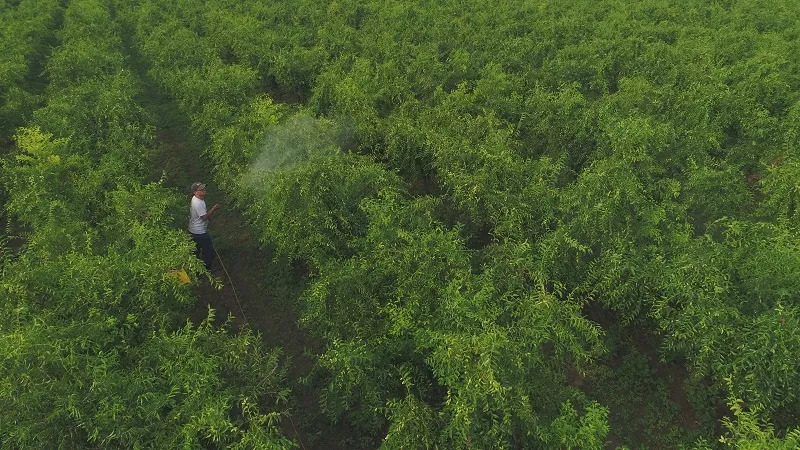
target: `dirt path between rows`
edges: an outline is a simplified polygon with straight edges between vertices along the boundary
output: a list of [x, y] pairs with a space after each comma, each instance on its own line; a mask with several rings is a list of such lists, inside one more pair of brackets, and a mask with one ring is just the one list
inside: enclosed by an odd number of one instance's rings
[[[300, 287], [288, 268], [273, 262], [273, 256], [261, 247], [240, 211], [232, 206], [224, 192], [219, 190], [213, 180], [210, 168], [199, 152], [186, 143], [185, 134], [179, 125], [170, 126], [166, 118], [157, 132], [159, 151], [156, 163], [158, 179], [163, 176], [165, 185], [186, 193], [186, 217], [191, 196], [188, 187], [194, 181], [208, 182], [206, 202], [210, 206], [218, 202], [221, 206], [208, 225], [218, 254], [211, 271], [219, 282], [216, 286], [207, 279], [194, 280], [193, 291], [198, 299], [190, 319], [196, 324], [206, 318], [210, 306], [215, 312], [215, 323], [221, 326], [228, 325], [233, 333], [247, 328], [260, 334], [268, 348], [280, 347], [286, 357], [290, 386], [294, 396], [290, 412], [282, 424], [282, 431], [306, 449], [317, 448], [334, 449], [339, 447], [337, 440], [320, 428], [320, 414], [315, 390], [301, 383], [302, 378], [309, 374], [315, 362], [313, 355], [319, 353], [320, 345], [297, 325], [296, 301]], [[184, 227], [180, 217], [175, 217], [176, 227]]]

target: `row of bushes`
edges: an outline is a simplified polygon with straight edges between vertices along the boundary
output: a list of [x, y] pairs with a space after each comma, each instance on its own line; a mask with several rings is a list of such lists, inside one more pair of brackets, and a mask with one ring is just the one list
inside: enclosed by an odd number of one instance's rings
[[30, 78], [37, 78], [39, 74], [31, 72], [44, 57], [47, 49], [46, 43], [57, 23], [63, 9], [59, 0], [23, 0], [14, 5], [4, 2], [0, 7], [0, 41], [3, 45], [0, 49], [0, 142], [4, 147], [9, 141], [15, 127], [23, 124], [33, 109], [36, 95], [29, 88]]
[[56, 35], [60, 42], [47, 62], [48, 83], [44, 106], [34, 112], [32, 121], [15, 133], [16, 152], [3, 163], [3, 184], [8, 193], [7, 212], [25, 231], [25, 242], [19, 250], [3, 249], [0, 323], [0, 446], [13, 448], [156, 447], [193, 447], [226, 446], [243, 448], [290, 447], [294, 444], [279, 434], [278, 425], [287, 396], [279, 350], [265, 350], [257, 336], [247, 333], [234, 336], [212, 326], [212, 318], [195, 327], [186, 320], [194, 300], [187, 286], [180, 286], [169, 272], [183, 267], [196, 279], [204, 272], [185, 233], [172, 228], [167, 212], [180, 198], [157, 183], [142, 184], [154, 150], [153, 128], [136, 100], [140, 84], [128, 66], [119, 31], [108, 3], [101, 0], [72, 0], [65, 12], [63, 27]]

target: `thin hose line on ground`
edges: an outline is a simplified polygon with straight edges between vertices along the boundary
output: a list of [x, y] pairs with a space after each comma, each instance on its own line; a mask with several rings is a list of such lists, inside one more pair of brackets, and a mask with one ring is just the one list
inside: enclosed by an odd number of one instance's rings
[[[222, 259], [217, 250], [214, 246], [214, 250], [222, 268], [226, 275], [230, 283], [237, 305], [238, 306], [247, 326], [250, 327], [249, 321], [246, 316], [244, 312], [234, 285], [231, 277], [224, 264]], [[291, 415], [287, 415], [294, 430], [301, 447], [306, 450], [299, 433], [295, 425]]]
[[250, 327], [249, 321], [245, 314], [234, 285], [231, 277], [224, 264], [222, 259], [217, 250], [214, 246], [214, 250], [220, 263], [220, 264], [228, 279], [234, 295], [235, 300], [245, 322], [246, 326]]

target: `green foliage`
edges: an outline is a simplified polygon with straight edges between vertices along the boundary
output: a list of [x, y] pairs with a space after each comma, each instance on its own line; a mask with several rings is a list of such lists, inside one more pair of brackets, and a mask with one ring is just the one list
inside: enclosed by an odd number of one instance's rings
[[[711, 429], [716, 418], [698, 420], [687, 404], [680, 405], [681, 379], [683, 373], [676, 364], [667, 365], [654, 360], [653, 356], [639, 350], [636, 346], [641, 346], [642, 335], [638, 333], [633, 336], [622, 336], [622, 341], [603, 363], [592, 369], [585, 378], [587, 394], [608, 407], [610, 431], [616, 442], [634, 447], [639, 445], [651, 448], [676, 448], [688, 446], [699, 436], [710, 436]], [[610, 333], [621, 333], [616, 329]], [[707, 407], [704, 403], [698, 406]]]
[[351, 239], [355, 236], [364, 235], [366, 228], [366, 216], [359, 208], [359, 204], [363, 199], [374, 198], [383, 190], [397, 189], [399, 182], [396, 176], [379, 165], [355, 154], [334, 154], [327, 156], [323, 154], [283, 171], [269, 173], [253, 182], [256, 196], [247, 212], [251, 219], [259, 224], [262, 242], [274, 243], [280, 255], [308, 260], [317, 268], [330, 258], [347, 257], [352, 251]]
[[[412, 393], [432, 407], [438, 417], [436, 426], [419, 439], [433, 439], [441, 445], [507, 446], [520, 433], [536, 440], [548, 434], [547, 427], [536, 415], [556, 414], [564, 392], [557, 387], [563, 365], [573, 361], [585, 362], [587, 349], [597, 344], [598, 330], [580, 317], [576, 308], [545, 293], [495, 289], [494, 277], [509, 276], [489, 271], [473, 276], [468, 253], [456, 233], [443, 229], [431, 215], [436, 203], [424, 198], [409, 202], [385, 198], [363, 203], [369, 218], [369, 229], [353, 257], [345, 261], [330, 260], [307, 290], [303, 320], [332, 343], [319, 362], [332, 376], [323, 398], [323, 408], [335, 417], [345, 413], [362, 426], [376, 421], [373, 411], [387, 405], [390, 411], [417, 400], [408, 398]], [[416, 419], [390, 413], [394, 420], [411, 420], [415, 428], [421, 426]], [[391, 422], [390, 430], [406, 429], [407, 424]], [[390, 434], [386, 446], [406, 438]], [[536, 395], [539, 399], [535, 406], [529, 401]], [[371, 336], [382, 336], [379, 343]]]
[[52, 32], [51, 28], [55, 26], [62, 9], [61, 2], [54, 0], [26, 0], [0, 10], [0, 39], [3, 43], [0, 53], [0, 140], [4, 144], [13, 132], [14, 128], [23, 124], [34, 108], [37, 98], [38, 85], [30, 82], [31, 76], [38, 78], [39, 74], [31, 73], [46, 53], [46, 42]]
[[[20, 152], [15, 158], [17, 163], [7, 161], [5, 165], [6, 180], [5, 185], [13, 194], [6, 206], [8, 211], [16, 215], [22, 220], [29, 223], [45, 223], [50, 215], [57, 214], [70, 216], [74, 210], [79, 218], [86, 213], [81, 208], [67, 207], [66, 199], [81, 198], [75, 190], [80, 184], [78, 175], [89, 165], [87, 158], [69, 152], [67, 138], [53, 140], [51, 135], [42, 133], [39, 128], [24, 128], [19, 130], [15, 138]], [[52, 186], [63, 186], [55, 191]], [[51, 201], [45, 201], [45, 196], [49, 196]]]
[[555, 189], [555, 180], [563, 166], [560, 162], [544, 157], [539, 160], [527, 160], [520, 158], [513, 149], [513, 131], [492, 114], [484, 115], [460, 115], [456, 108], [469, 108], [473, 105], [471, 95], [465, 90], [460, 89], [451, 95], [454, 105], [443, 109], [442, 117], [436, 114], [429, 120], [440, 125], [426, 136], [433, 150], [434, 166], [440, 179], [452, 192], [452, 196], [457, 205], [465, 211], [470, 219], [481, 225], [490, 225], [500, 239], [522, 239], [539, 234], [551, 225], [558, 194]]
[[[480, 1], [369, 2], [346, 0], [329, 4], [306, 0], [278, 3], [220, 0], [184, 2], [144, 0], [118, 8], [135, 33], [133, 39], [157, 84], [175, 98], [216, 166], [221, 182], [234, 193], [266, 245], [306, 264], [308, 288], [300, 300], [304, 323], [326, 343], [317, 367], [326, 391], [320, 404], [333, 419], [349, 419], [369, 444], [396, 447], [601, 446], [607, 429], [603, 408], [577, 396], [564, 380], [567, 371], [589, 369], [601, 353], [600, 328], [586, 319], [583, 308], [601, 304], [628, 325], [652, 322], [664, 340], [664, 356], [685, 358], [695, 380], [710, 380], [709, 392], [723, 390], [726, 376], [736, 380], [729, 390], [749, 404], [762, 403], [766, 416], [781, 429], [796, 427], [797, 281], [797, 164], [798, 122], [797, 3], [783, 0], [766, 6], [752, 0], [675, 4], [665, 1], [537, 2], [499, 6]], [[316, 125], [308, 127], [261, 92], [276, 98], [306, 103]]]
[[796, 344], [797, 310], [785, 303], [796, 293], [797, 271], [796, 237], [781, 226], [762, 224], [752, 224], [735, 221], [722, 221], [711, 230], [720, 236], [720, 243], [710, 236], [692, 243], [690, 247], [678, 249], [673, 268], [669, 266], [662, 279], [664, 299], [656, 303], [654, 315], [666, 332], [667, 345], [687, 352], [691, 355], [698, 375], [713, 373], [718, 380], [731, 375], [738, 380], [732, 387], [734, 394], [750, 402], [763, 404], [776, 420], [794, 420], [798, 395], [794, 389], [797, 373], [792, 369]]
[[[769, 422], [765, 422], [760, 416], [760, 408], [746, 408], [741, 400], [735, 397], [729, 397], [728, 405], [734, 416], [735, 421], [728, 417], [723, 418], [722, 422], [727, 430], [726, 434], [718, 440], [729, 447], [740, 449], [760, 449], [764, 448], [777, 449], [790, 449], [800, 447], [800, 429], [789, 430], [785, 435], [776, 434], [773, 427]], [[705, 442], [697, 447], [710, 448]]]
[[279, 402], [266, 407], [271, 409], [286, 401], [286, 390], [280, 386], [283, 375], [279, 362], [279, 351], [268, 353], [261, 349], [257, 337], [250, 335], [231, 337], [210, 325], [213, 315], [197, 328], [188, 325], [174, 332], [155, 332], [140, 343], [126, 339], [127, 330], [144, 325], [136, 315], [130, 314], [120, 323], [96, 309], [84, 321], [68, 323], [58, 319], [21, 321], [16, 332], [3, 334], [2, 378], [0, 396], [5, 406], [0, 414], [5, 425], [2, 438], [6, 444], [24, 447], [82, 446], [87, 445], [141, 447], [155, 444], [186, 447], [220, 445], [246, 448], [289, 447], [291, 443], [280, 436], [277, 426], [279, 412], [262, 413], [265, 403]]
[[75, 0], [66, 9], [60, 44], [46, 66], [52, 82], [45, 92], [46, 105], [34, 112], [31, 125], [17, 130], [15, 154], [3, 161], [3, 187], [9, 196], [4, 210], [25, 228], [25, 240], [10, 252], [4, 235], [0, 311], [0, 442], [13, 448], [148, 447], [165, 445], [186, 447], [287, 448], [295, 444], [281, 436], [278, 426], [288, 397], [280, 351], [263, 349], [260, 338], [248, 333], [234, 335], [211, 325], [213, 313], [198, 328], [186, 323], [186, 315], [192, 301], [189, 286], [180, 286], [168, 273], [180, 267], [196, 278], [205, 271], [193, 254], [193, 245], [183, 231], [174, 230], [166, 213], [179, 199], [159, 183], [144, 183], [142, 175], [148, 168], [153, 134], [142, 108], [136, 102], [139, 85], [126, 66], [121, 40], [107, 4], [96, 0]]
[[[274, 148], [272, 143], [260, 144], [260, 137], [267, 130], [276, 125], [283, 113], [279, 105], [274, 104], [268, 96], [260, 96], [254, 98], [242, 108], [231, 125], [217, 128], [211, 135], [211, 145], [207, 150], [216, 163], [215, 168], [217, 179], [221, 181], [221, 185], [227, 187], [229, 183], [235, 185], [244, 174], [240, 172], [254, 159], [261, 147]], [[283, 143], [287, 154], [295, 147], [296, 141]]]
[[562, 407], [562, 414], [553, 422], [553, 436], [548, 440], [548, 444], [555, 445], [561, 448], [568, 448], [599, 449], [605, 447], [604, 437], [608, 431], [608, 410], [594, 402], [587, 407], [587, 411], [584, 417], [580, 417], [568, 400]]
[[389, 418], [391, 425], [382, 443], [380, 448], [389, 449], [422, 448], [434, 448], [436, 437], [434, 433], [437, 426], [436, 416], [430, 407], [409, 393], [403, 400], [390, 400], [387, 404], [390, 416]]

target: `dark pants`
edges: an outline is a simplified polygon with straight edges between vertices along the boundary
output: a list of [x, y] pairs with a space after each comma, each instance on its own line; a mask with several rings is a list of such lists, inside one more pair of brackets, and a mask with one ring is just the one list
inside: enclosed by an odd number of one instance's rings
[[206, 269], [210, 270], [213, 259], [215, 253], [211, 237], [208, 233], [198, 234], [190, 233], [196, 245], [196, 256], [204, 261]]

